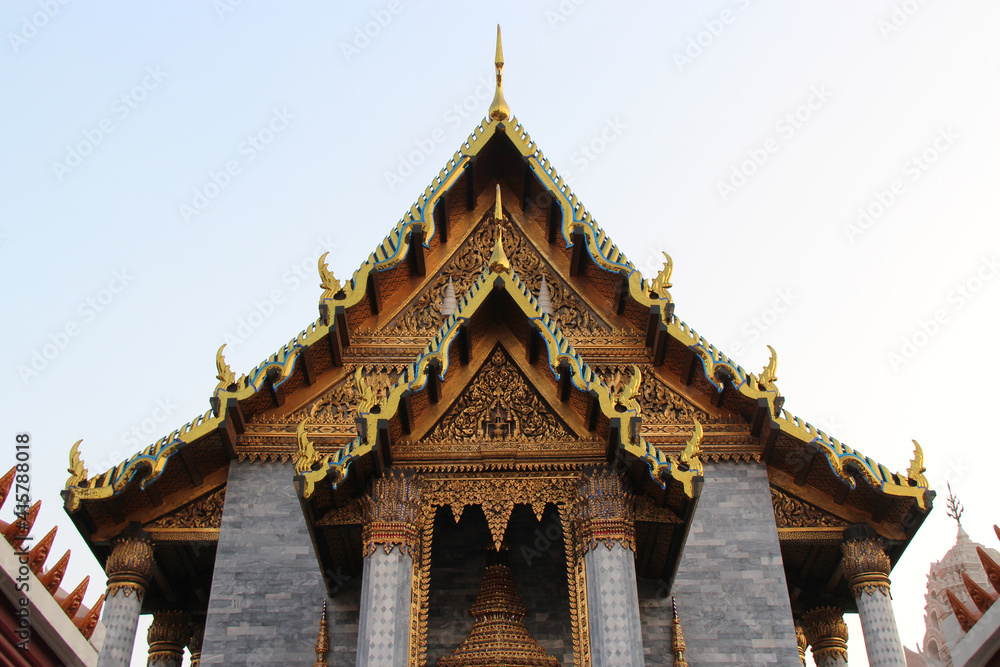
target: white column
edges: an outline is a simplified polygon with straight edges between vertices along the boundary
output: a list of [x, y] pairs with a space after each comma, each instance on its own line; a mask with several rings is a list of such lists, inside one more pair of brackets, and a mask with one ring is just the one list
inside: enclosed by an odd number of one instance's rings
[[410, 615], [412, 588], [413, 554], [418, 544], [418, 532], [421, 513], [418, 483], [411, 477], [392, 473], [374, 482], [370, 494], [363, 500], [363, 537], [365, 553], [360, 608], [356, 665], [360, 667], [405, 667], [409, 663]]
[[632, 498], [620, 476], [607, 471], [602, 471], [586, 479], [579, 491], [578, 507], [580, 511], [587, 590], [586, 594], [589, 624], [592, 663], [594, 667], [642, 667], [644, 663], [635, 567], [634, 511]]
[[128, 667], [134, 646], [138, 620], [152, 568], [153, 558], [153, 548], [149, 541], [139, 538], [126, 538], [117, 542], [104, 567], [109, 576], [102, 618], [107, 632], [98, 660], [98, 667]]
[[868, 527], [857, 526], [847, 530], [849, 538], [860, 536], [856, 539], [850, 539], [841, 546], [844, 554], [842, 568], [855, 597], [862, 626], [869, 663], [872, 667], [905, 667], [905, 659], [894, 616], [891, 601], [889, 573], [892, 566], [881, 541]]

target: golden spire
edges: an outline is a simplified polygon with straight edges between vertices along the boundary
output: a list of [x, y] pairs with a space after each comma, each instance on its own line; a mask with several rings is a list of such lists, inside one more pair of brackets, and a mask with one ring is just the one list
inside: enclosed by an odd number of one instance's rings
[[498, 121], [506, 120], [510, 115], [510, 110], [503, 96], [502, 85], [502, 69], [504, 64], [502, 51], [500, 26], [498, 23], [497, 30], [497, 38], [495, 62], [496, 72], [496, 90], [494, 98], [489, 110], [489, 117]]
[[497, 221], [501, 220], [503, 217], [501, 195], [501, 189], [499, 183], [496, 186], [496, 193], [494, 211], [494, 219]]
[[325, 600], [321, 616], [317, 640], [315, 647], [316, 659], [313, 667], [324, 667], [328, 665], [327, 658], [330, 646], [327, 617], [327, 603]]
[[684, 640], [680, 621], [677, 610], [676, 599], [672, 597], [673, 617], [673, 626], [672, 649], [674, 656], [674, 667], [687, 667], [688, 664], [685, 659], [686, 645]]
[[498, 274], [510, 272], [511, 265], [504, 251], [502, 244], [502, 229], [498, 224], [497, 229], [497, 237], [490, 260], [489, 265], [490, 270]]

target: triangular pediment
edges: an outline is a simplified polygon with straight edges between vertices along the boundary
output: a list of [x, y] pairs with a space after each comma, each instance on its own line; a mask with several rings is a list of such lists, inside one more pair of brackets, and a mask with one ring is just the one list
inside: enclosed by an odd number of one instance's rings
[[478, 372], [440, 419], [421, 440], [426, 443], [443, 444], [458, 444], [472, 440], [480, 442], [486, 448], [508, 449], [530, 444], [539, 445], [551, 445], [580, 438], [577, 434], [571, 432], [540, 393], [526, 378], [502, 345], [497, 344], [488, 355]]
[[411, 299], [379, 330], [380, 334], [430, 337], [444, 321], [443, 308], [448, 296], [450, 282], [453, 295], [464, 295], [487, 266], [498, 233], [502, 230], [504, 247], [513, 268], [536, 297], [542, 290], [542, 282], [544, 277], [551, 312], [565, 334], [571, 338], [608, 334], [613, 328], [606, 314], [602, 314], [588, 302], [518, 224], [506, 218], [499, 226], [485, 215], [421, 290]]

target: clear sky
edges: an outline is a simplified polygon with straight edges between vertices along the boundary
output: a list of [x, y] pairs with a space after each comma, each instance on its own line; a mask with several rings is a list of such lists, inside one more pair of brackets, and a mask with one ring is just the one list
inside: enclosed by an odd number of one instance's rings
[[[16, 432], [33, 436], [33, 493], [44, 500], [38, 530], [61, 524], [55, 550], [74, 549], [67, 583], [92, 574], [91, 605], [105, 579], [59, 506], [68, 450], [79, 437], [90, 473], [100, 472], [208, 409], [220, 343], [237, 375], [252, 368], [316, 318], [319, 289], [314, 258], [327, 250], [333, 271], [345, 278], [365, 259], [485, 114], [492, 95], [495, 24], [504, 26], [505, 97], [518, 118], [628, 257], [651, 276], [659, 269], [661, 249], [673, 255], [676, 314], [750, 370], [763, 367], [770, 343], [779, 354], [778, 375], [787, 409], [894, 470], [905, 471], [917, 438], [940, 501], [892, 575], [895, 606], [903, 641], [911, 647], [922, 639], [925, 574], [954, 542], [956, 525], [943, 512], [948, 481], [967, 506], [964, 523], [974, 541], [993, 542], [997, 437], [989, 425], [972, 423], [995, 414], [1000, 284], [998, 82], [1000, 5], [988, 1], [849, 0], [833, 3], [732, 0], [692, 3], [614, 3], [589, 0], [490, 3], [190, 1], [178, 3], [3, 2], [0, 61], [0, 271], [3, 299], [0, 465], [12, 465]], [[851, 618], [851, 663], [866, 664], [859, 624]], [[133, 664], [144, 664], [142, 639]]]

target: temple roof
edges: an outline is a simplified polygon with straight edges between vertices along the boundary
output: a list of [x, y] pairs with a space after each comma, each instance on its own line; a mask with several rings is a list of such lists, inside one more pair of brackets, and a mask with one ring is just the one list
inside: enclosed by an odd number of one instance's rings
[[[638, 410], [626, 407], [592, 365], [603, 349], [620, 348], [648, 359], [646, 375], [693, 403], [742, 425], [738, 444], [706, 424], [703, 457], [766, 461], [771, 483], [847, 520], [869, 522], [894, 543], [890, 554], [894, 563], [928, 512], [931, 497], [918, 444], [907, 473], [895, 473], [785, 410], [776, 382], [777, 353], [759, 374], [748, 372], [676, 316], [671, 294], [672, 259], [652, 281], [644, 278], [574, 194], [519, 121], [498, 102], [501, 111], [484, 118], [380, 244], [344, 284], [320, 261], [320, 316], [269, 357], [238, 379], [225, 361], [221, 347], [216, 356], [218, 382], [210, 398], [211, 409], [106, 471], [90, 477], [74, 447], [65, 494], [66, 508], [101, 560], [108, 542], [133, 521], [149, 522], [192, 501], [193, 493], [213, 492], [224, 486], [229, 461], [243, 455], [311, 461], [298, 466], [306, 498], [321, 479], [334, 489], [349, 475], [352, 463], [369, 456], [390, 419], [406, 419], [405, 398], [426, 390], [429, 383], [445, 381], [454, 348], [466, 324], [493, 295], [507, 300], [543, 343], [549, 372], [569, 390], [594, 401], [609, 430], [614, 419], [619, 420], [615, 437], [627, 454], [646, 463], [654, 483], [679, 482], [691, 497], [695, 466], [681, 463], [695, 426], [666, 429], [654, 436], [642, 424]], [[558, 316], [542, 312], [538, 299], [514, 267], [491, 261], [459, 299], [454, 313], [443, 314], [422, 332], [386, 333], [419, 294], [426, 294], [458, 251], [489, 218], [494, 188], [504, 193], [503, 223], [523, 235], [531, 249], [607, 332], [585, 339], [565, 329]], [[324, 426], [319, 438], [300, 423], [299, 451], [259, 449], [259, 439], [242, 436], [259, 416], [302, 408], [355, 373], [359, 395], [365, 392], [361, 364], [349, 369], [343, 358], [373, 340], [392, 340], [382, 353], [402, 369], [378, 394], [362, 400], [355, 432]]]
[[692, 381], [707, 390], [738, 395], [746, 405], [739, 412], [748, 412], [755, 432], [766, 431], [773, 440], [779, 434], [823, 455], [831, 471], [852, 489], [856, 486], [854, 471], [874, 489], [889, 496], [913, 498], [920, 508], [925, 508], [926, 481], [920, 472], [923, 454], [919, 454], [907, 474], [895, 473], [783, 409], [784, 400], [774, 382], [775, 355], [760, 376], [746, 371], [673, 314], [674, 304], [665, 286], [669, 284], [669, 274], [648, 282], [586, 210], [515, 118], [508, 125], [485, 117], [408, 212], [344, 286], [320, 263], [323, 291], [320, 300], [321, 316], [275, 353], [237, 379], [223, 359], [221, 348], [218, 357], [219, 382], [212, 396], [212, 408], [108, 470], [92, 477], [74, 459], [72, 476], [67, 484], [67, 508], [73, 513], [83, 501], [115, 496], [137, 481], [144, 490], [161, 476], [167, 461], [182, 448], [223, 428], [234, 403], [243, 404], [263, 393], [280, 391], [302, 365], [302, 351], [348, 337], [346, 317], [355, 307], [368, 310], [375, 274], [389, 274], [413, 254], [411, 247], [415, 232], [425, 249], [439, 229], [432, 214], [437, 203], [489, 141], [499, 133], [525, 157], [528, 166], [562, 211], [557, 230], [566, 247], [575, 253], [582, 249], [595, 267], [621, 278], [627, 288], [628, 310], [646, 310], [647, 343], [661, 359], [667, 347], [687, 349], [699, 362], [700, 372]]

